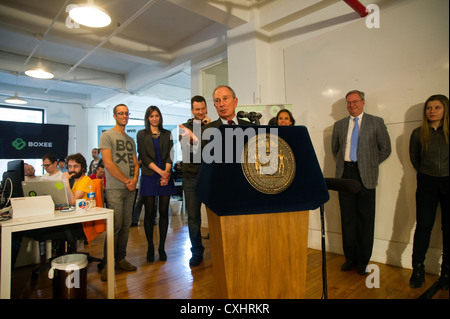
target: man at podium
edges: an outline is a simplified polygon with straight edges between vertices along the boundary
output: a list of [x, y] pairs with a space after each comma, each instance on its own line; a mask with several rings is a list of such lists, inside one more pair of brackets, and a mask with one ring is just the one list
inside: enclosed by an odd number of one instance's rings
[[235, 110], [237, 106], [238, 102], [238, 98], [237, 98], [234, 90], [230, 86], [221, 85], [216, 88], [213, 92], [213, 99], [216, 110], [219, 117], [217, 120], [212, 122], [205, 127], [205, 129], [211, 127], [218, 127], [223, 124], [227, 125], [244, 125], [242, 126], [253, 125], [248, 121], [242, 120], [237, 118]]
[[[191, 121], [180, 125], [180, 141], [182, 146], [183, 158], [183, 186], [186, 196], [186, 204], [188, 209], [189, 219], [188, 221], [190, 237], [192, 246], [191, 250], [193, 255], [190, 261], [190, 266], [196, 266], [202, 262], [204, 248], [201, 242], [200, 224], [201, 226], [200, 207], [201, 203], [197, 199], [194, 192], [196, 179], [201, 162], [201, 148], [197, 146], [193, 148], [189, 145], [194, 144], [201, 139], [196, 133], [209, 127], [216, 128], [223, 124], [230, 125], [251, 125], [251, 123], [237, 118], [235, 110], [237, 106], [238, 100], [233, 89], [227, 86], [219, 86], [214, 90], [213, 95], [214, 102], [219, 118], [215, 121], [211, 122], [203, 126], [203, 121], [206, 115], [206, 102], [204, 98], [200, 96], [193, 97], [191, 101], [191, 108], [193, 112], [195, 121]], [[187, 167], [195, 172], [193, 181], [191, 175], [185, 174], [184, 171]], [[194, 105], [198, 110], [200, 104], [202, 112], [195, 112]], [[199, 157], [192, 154], [198, 152]]]

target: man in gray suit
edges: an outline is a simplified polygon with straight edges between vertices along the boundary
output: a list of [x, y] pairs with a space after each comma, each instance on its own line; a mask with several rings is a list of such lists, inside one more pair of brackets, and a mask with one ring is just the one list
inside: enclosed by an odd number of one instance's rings
[[374, 231], [376, 187], [378, 178], [379, 166], [391, 153], [391, 143], [383, 118], [364, 113], [365, 99], [365, 93], [354, 89], [346, 94], [347, 109], [350, 116], [338, 121], [334, 125], [332, 137], [332, 152], [336, 159], [336, 178], [354, 179], [361, 183], [361, 190], [355, 194], [339, 192], [339, 201], [340, 205], [343, 243], [343, 248], [346, 261], [341, 267], [341, 271], [349, 271], [355, 267], [360, 275], [366, 274], [366, 268], [372, 254]]

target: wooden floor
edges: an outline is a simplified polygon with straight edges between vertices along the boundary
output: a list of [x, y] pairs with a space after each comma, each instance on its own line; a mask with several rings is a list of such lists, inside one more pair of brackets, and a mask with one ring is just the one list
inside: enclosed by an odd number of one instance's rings
[[[166, 250], [168, 257], [166, 262], [157, 261], [149, 264], [146, 259], [147, 244], [143, 226], [132, 227], [127, 250], [128, 254], [127, 258], [130, 262], [138, 267], [137, 271], [131, 272], [116, 271], [116, 284], [115, 295], [116, 299], [212, 299], [216, 298], [212, 271], [210, 247], [208, 239], [204, 239], [205, 252], [203, 264], [190, 268], [188, 263], [191, 256], [186, 215], [175, 215], [171, 217], [166, 245]], [[412, 289], [408, 286], [411, 270], [375, 263], [379, 268], [380, 288], [367, 288], [366, 283], [366, 277], [358, 275], [355, 271], [341, 272], [340, 267], [344, 260], [344, 256], [327, 253], [327, 271], [328, 299], [415, 299], [422, 295], [432, 284], [438, 280], [438, 275], [427, 274], [424, 286], [418, 289]], [[23, 267], [13, 271], [12, 290], [12, 298], [19, 299], [47, 299], [52, 298], [52, 281], [48, 279], [47, 272], [43, 271], [35, 282], [31, 280], [31, 267]], [[322, 299], [322, 260], [320, 251], [309, 249], [306, 284], [306, 299]], [[90, 263], [88, 267], [88, 274], [87, 295], [89, 299], [106, 299], [106, 283], [101, 282], [96, 263]], [[94, 240], [90, 248], [84, 249], [94, 256], [103, 257], [103, 247], [104, 239], [102, 235]], [[440, 290], [433, 299], [449, 299], [449, 292]], [[208, 229], [202, 229], [203, 236], [208, 236]], [[155, 239], [159, 233], [155, 230]]]

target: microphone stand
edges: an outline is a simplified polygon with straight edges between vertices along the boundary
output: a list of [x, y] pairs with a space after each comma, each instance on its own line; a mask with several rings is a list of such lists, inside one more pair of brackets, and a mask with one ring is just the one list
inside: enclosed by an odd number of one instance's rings
[[323, 203], [320, 207], [321, 230], [321, 232], [322, 240], [321, 238], [322, 252], [322, 275], [323, 289], [323, 293], [322, 298], [324, 299], [328, 299], [327, 284], [327, 280], [326, 259], [326, 255], [325, 238], [325, 234], [324, 213], [324, 205]]

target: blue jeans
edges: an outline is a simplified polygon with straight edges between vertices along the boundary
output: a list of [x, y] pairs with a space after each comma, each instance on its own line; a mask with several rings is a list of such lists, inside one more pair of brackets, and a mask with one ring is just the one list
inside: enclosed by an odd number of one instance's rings
[[195, 185], [196, 179], [192, 178], [187, 178], [183, 177], [182, 185], [184, 192], [186, 207], [188, 214], [188, 224], [189, 234], [192, 246], [191, 251], [193, 255], [202, 256], [204, 251], [204, 248], [202, 244], [201, 231], [201, 203], [198, 199], [195, 194]]
[[[106, 189], [105, 194], [107, 201], [107, 208], [114, 209], [114, 257], [116, 262], [117, 262], [125, 258], [126, 254], [126, 249], [129, 236], [135, 195], [135, 191], [129, 191], [126, 189]], [[106, 259], [106, 240], [104, 254]]]

